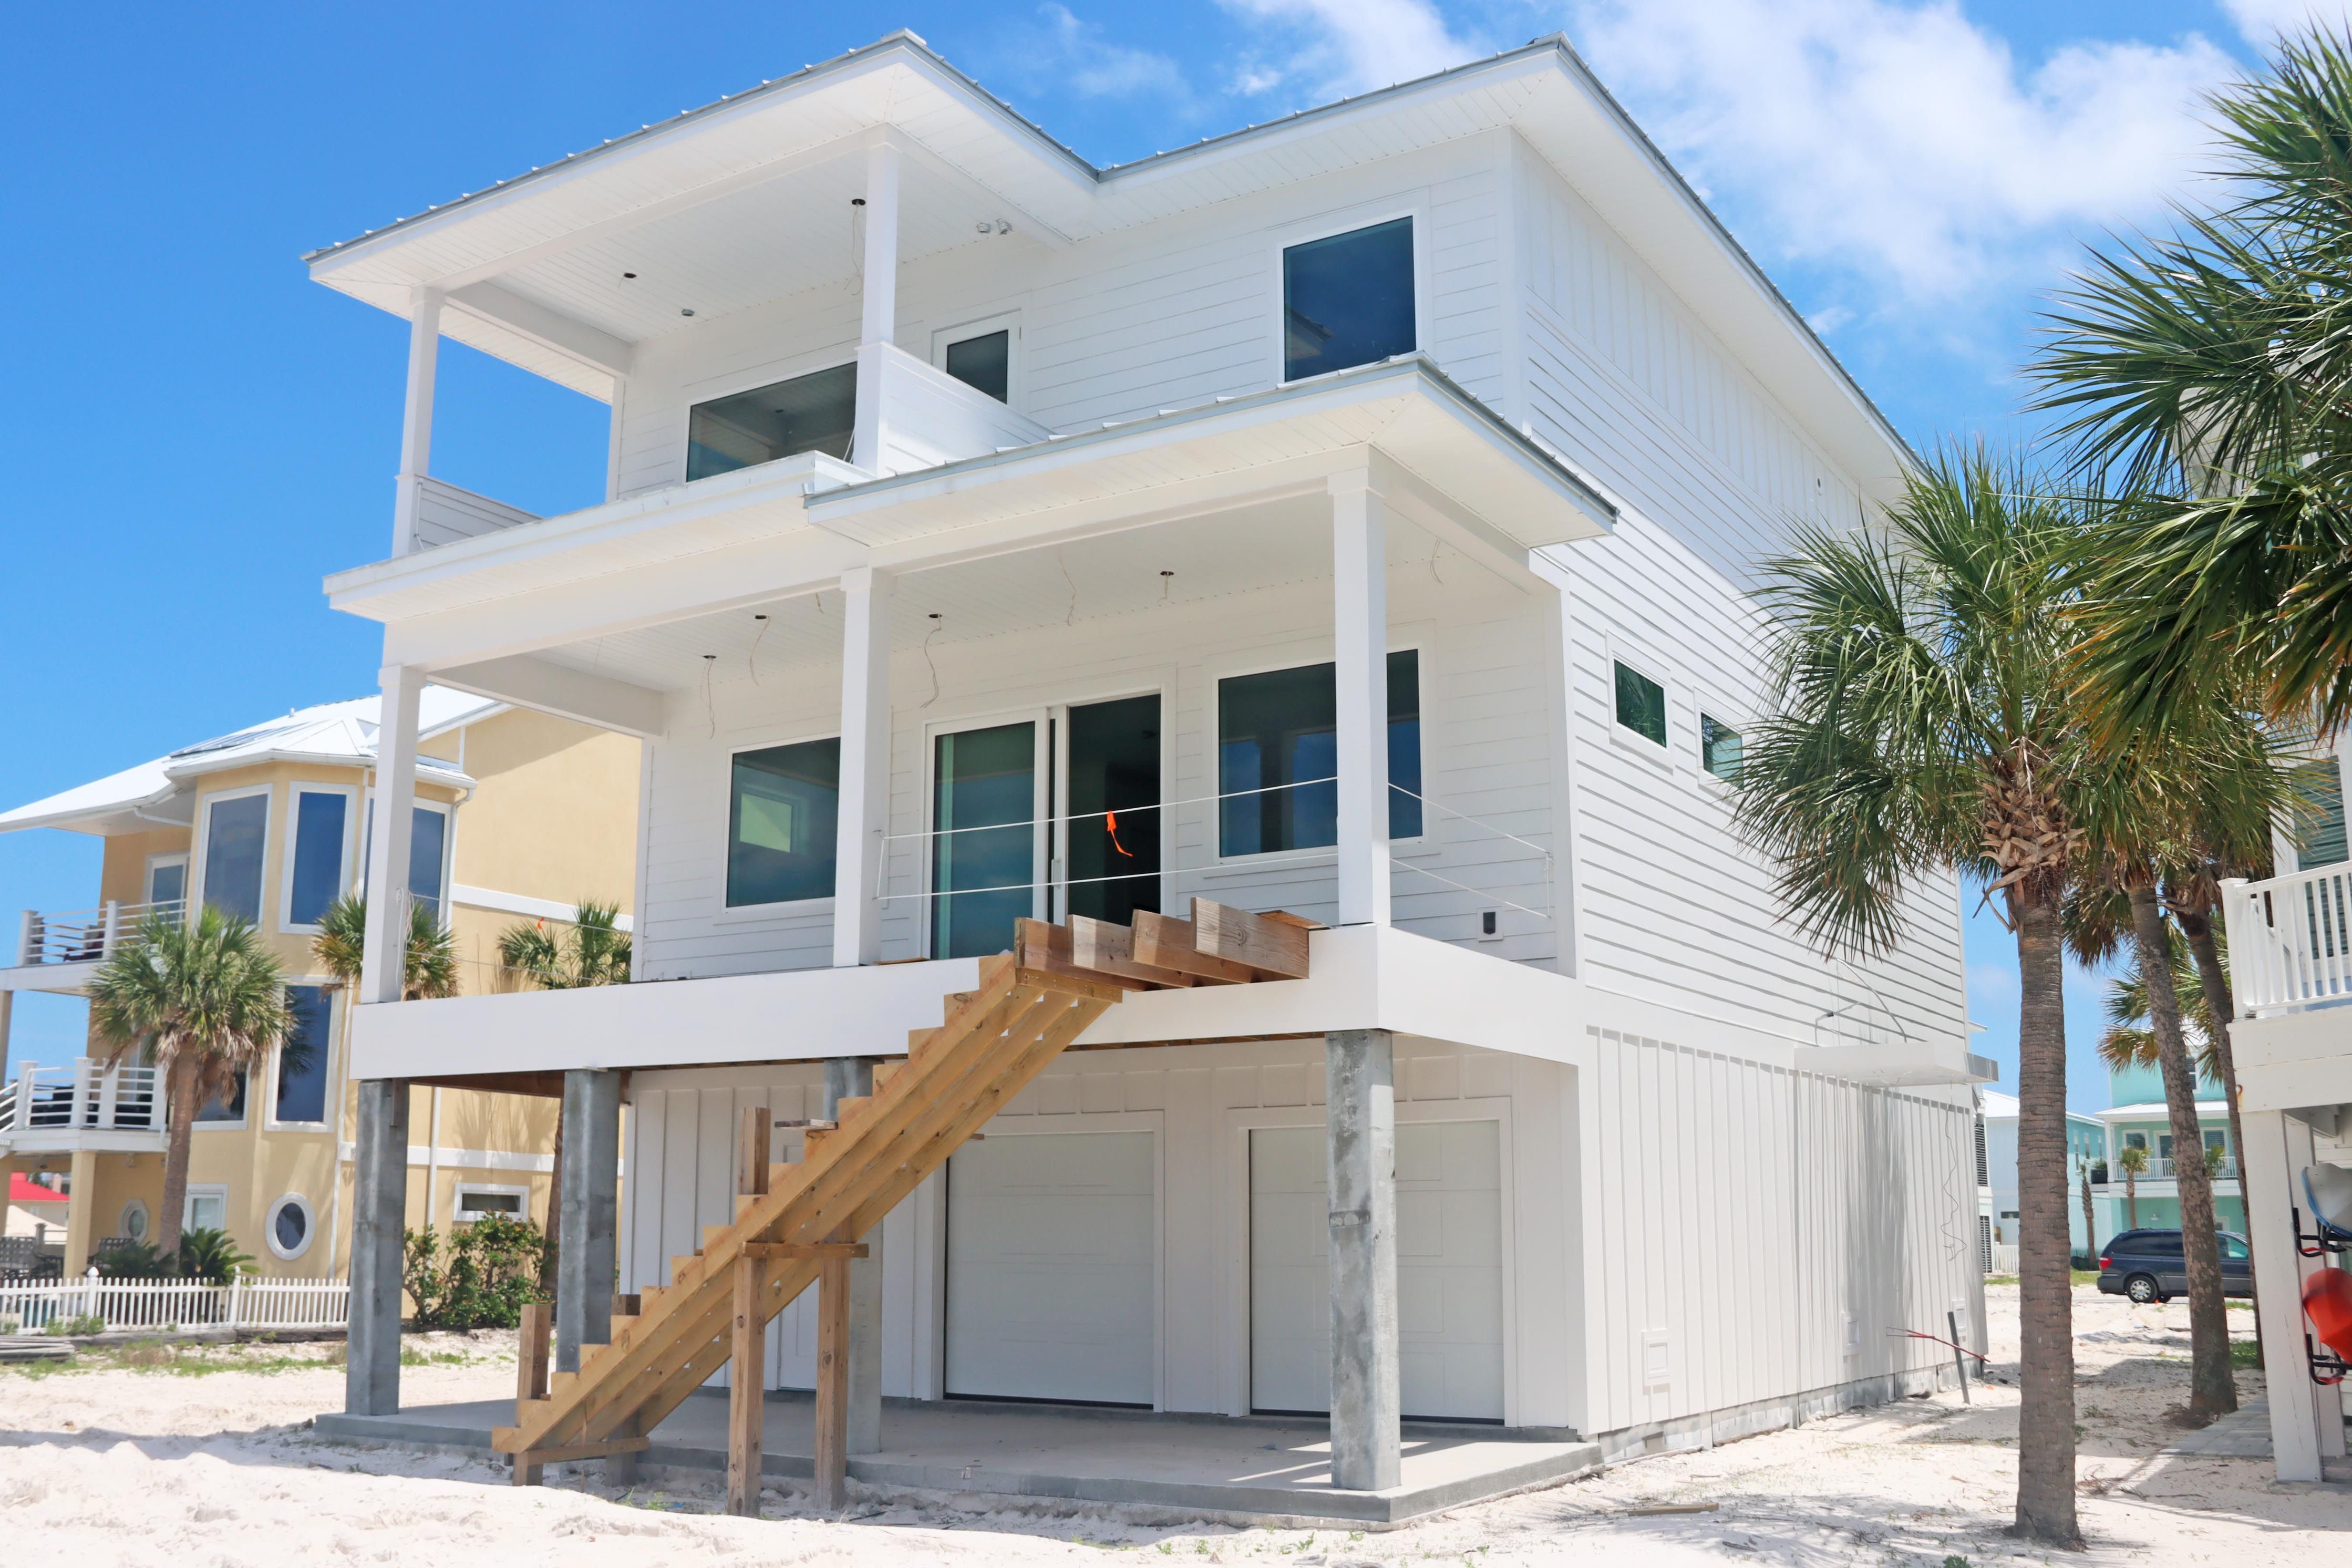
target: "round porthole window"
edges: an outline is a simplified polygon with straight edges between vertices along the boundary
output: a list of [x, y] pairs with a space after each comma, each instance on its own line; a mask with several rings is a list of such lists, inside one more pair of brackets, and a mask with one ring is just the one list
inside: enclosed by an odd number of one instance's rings
[[308, 1201], [299, 1194], [290, 1194], [280, 1198], [271, 1208], [266, 1226], [266, 1238], [270, 1250], [278, 1258], [289, 1260], [301, 1257], [311, 1242], [315, 1224], [313, 1212]]
[[143, 1242], [147, 1237], [149, 1227], [149, 1215], [147, 1206], [142, 1200], [134, 1199], [125, 1205], [119, 1220], [119, 1233], [122, 1237], [134, 1242]]

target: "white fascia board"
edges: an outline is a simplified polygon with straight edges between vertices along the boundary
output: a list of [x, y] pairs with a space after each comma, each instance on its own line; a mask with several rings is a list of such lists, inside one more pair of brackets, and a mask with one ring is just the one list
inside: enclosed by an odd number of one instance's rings
[[508, 703], [645, 740], [661, 739], [665, 726], [664, 697], [658, 692], [614, 679], [589, 674], [527, 656], [510, 656], [469, 665], [436, 668], [432, 675], [436, 682], [495, 697]]
[[446, 302], [449, 308], [485, 319], [616, 377], [629, 374], [635, 351], [630, 343], [490, 281], [480, 281], [448, 293]]

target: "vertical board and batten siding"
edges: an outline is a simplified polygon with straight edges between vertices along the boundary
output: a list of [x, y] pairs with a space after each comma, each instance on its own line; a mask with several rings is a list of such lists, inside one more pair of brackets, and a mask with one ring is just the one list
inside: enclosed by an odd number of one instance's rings
[[[1950, 1352], [1888, 1331], [1910, 1327], [1942, 1335], [1948, 1310], [1968, 1313], [1973, 1276], [1973, 1186], [1964, 1179], [1973, 1121], [1964, 1092], [1870, 1089], [1732, 1055], [1600, 1027], [1589, 1028], [1594, 1065], [1578, 1088], [1599, 1185], [1584, 1215], [1587, 1310], [1594, 1325], [1586, 1430], [1623, 1433], [1793, 1399], [1801, 1415], [1864, 1401], [1870, 1380], [1940, 1376]], [[1787, 1405], [1718, 1419], [1709, 1436], [1718, 1440], [1786, 1423]]]
[[[1163, 756], [1173, 760], [1162, 799], [1199, 803], [1171, 808], [1162, 903], [1180, 912], [1192, 896], [1329, 919], [1335, 898], [1329, 853], [1276, 864], [1261, 859], [1216, 864], [1214, 683], [1223, 675], [1330, 659], [1328, 586], [1302, 583], [1136, 615], [1079, 618], [1074, 626], [960, 642], [893, 658], [894, 720], [883, 957], [921, 956], [927, 871], [920, 832], [928, 818], [929, 729], [1017, 721], [1043, 706], [1162, 691]], [[1477, 824], [1544, 846], [1551, 840], [1554, 796], [1542, 605], [1450, 557], [1433, 573], [1424, 560], [1391, 565], [1391, 617], [1398, 641], [1421, 647], [1423, 794], [1433, 802], [1423, 839], [1397, 847], [1393, 907], [1401, 927], [1443, 940], [1475, 941], [1485, 893], [1549, 914], [1552, 895], [1542, 854]], [[735, 749], [822, 737], [838, 731], [837, 667], [824, 666], [715, 683], [708, 701], [677, 699], [667, 737], [652, 743], [644, 901], [637, 939], [644, 978], [663, 980], [822, 966], [830, 962], [831, 901], [732, 911], [724, 904], [729, 757]], [[1553, 923], [1502, 908], [1499, 942], [1476, 944], [1497, 956], [1546, 963], [1559, 952]]]
[[[1292, 1040], [1065, 1054], [986, 1126], [991, 1139], [1068, 1132], [1148, 1131], [1155, 1138], [1158, 1331], [1154, 1403], [1162, 1410], [1248, 1414], [1248, 1136], [1253, 1128], [1321, 1127], [1326, 1068], [1319, 1042]], [[1412, 1040], [1398, 1042], [1396, 1084], [1401, 1121], [1500, 1121], [1502, 1154], [1507, 1420], [1533, 1426], [1571, 1425], [1575, 1356], [1561, 1329], [1572, 1278], [1564, 1243], [1570, 1178], [1560, 1131], [1566, 1068], [1529, 1058]], [[741, 1104], [764, 1104], [784, 1118], [814, 1107], [822, 1068], [811, 1063], [756, 1068], [638, 1072], [631, 1081], [621, 1274], [625, 1290], [667, 1282], [669, 1259], [698, 1246], [701, 1226], [731, 1216], [732, 1127]], [[883, 1226], [885, 1395], [937, 1399], [943, 1393], [945, 1314], [954, 1310], [945, 1276], [945, 1184], [933, 1175]], [[771, 1385], [807, 1385], [806, 1298], [769, 1331]]]

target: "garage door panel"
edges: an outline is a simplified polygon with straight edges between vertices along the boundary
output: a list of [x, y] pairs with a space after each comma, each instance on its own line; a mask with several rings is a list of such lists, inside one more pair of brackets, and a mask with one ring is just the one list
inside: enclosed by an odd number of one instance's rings
[[1156, 1337], [1156, 1163], [1153, 1134], [1141, 1132], [1003, 1135], [964, 1146], [950, 1161], [946, 1391], [958, 1394], [1150, 1405], [1153, 1399]]

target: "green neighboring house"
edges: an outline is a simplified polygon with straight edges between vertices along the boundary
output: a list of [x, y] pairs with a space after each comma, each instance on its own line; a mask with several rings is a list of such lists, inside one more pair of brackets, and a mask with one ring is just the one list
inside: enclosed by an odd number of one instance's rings
[[[2092, 1170], [2100, 1243], [2133, 1226], [2126, 1204], [2124, 1173], [2116, 1161], [2121, 1149], [2136, 1146], [2148, 1150], [2150, 1161], [2137, 1181], [2137, 1226], [2144, 1228], [2178, 1227], [2180, 1222], [2173, 1161], [2177, 1156], [2159, 1070], [2151, 1067], [2110, 1071], [2112, 1109], [2097, 1114], [2106, 1132], [2105, 1161]], [[2231, 1146], [2227, 1106], [2217, 1085], [2200, 1081], [2199, 1109], [2202, 1143], [2223, 1151], [2223, 1162], [2214, 1180], [2216, 1215], [2221, 1228], [2243, 1235], [2246, 1230], [2245, 1208], [2234, 1148]]]

